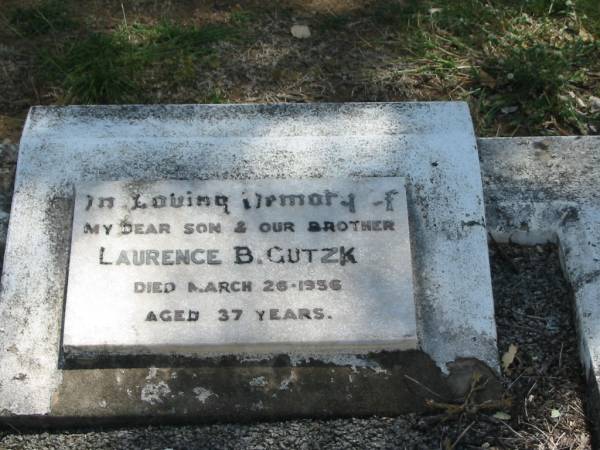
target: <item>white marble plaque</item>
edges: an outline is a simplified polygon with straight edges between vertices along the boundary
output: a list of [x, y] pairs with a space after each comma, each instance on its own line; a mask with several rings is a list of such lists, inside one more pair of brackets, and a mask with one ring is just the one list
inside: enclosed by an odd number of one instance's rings
[[177, 181], [140, 182], [120, 181], [77, 185], [76, 192], [65, 313], [63, 344], [66, 355], [91, 352], [123, 354], [237, 354], [253, 352], [408, 349], [417, 347], [415, 310], [405, 186], [403, 177], [345, 179]]

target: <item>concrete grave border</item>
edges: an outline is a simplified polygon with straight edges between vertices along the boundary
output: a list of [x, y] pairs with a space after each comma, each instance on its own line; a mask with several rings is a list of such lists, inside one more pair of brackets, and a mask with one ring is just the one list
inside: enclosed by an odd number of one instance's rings
[[[466, 393], [473, 370], [484, 371], [490, 378], [499, 369], [484, 216], [484, 206], [475, 138], [466, 103], [438, 103], [397, 104], [237, 105], [211, 105], [32, 108], [21, 141], [0, 298], [0, 420], [24, 423], [68, 423], [125, 418], [147, 422], [149, 416], [165, 420], [203, 420], [269, 418], [305, 415], [341, 415], [392, 414], [423, 409], [425, 398], [451, 399]], [[60, 336], [74, 183], [118, 179], [201, 179], [220, 178], [315, 177], [325, 176], [407, 176], [420, 345], [423, 351], [372, 354], [268, 356], [267, 362], [255, 355], [235, 361], [220, 361], [209, 366], [177, 368], [131, 368], [60, 370], [59, 364]]]
[[[510, 241], [526, 245], [556, 241], [560, 246], [565, 273], [574, 289], [576, 301], [575, 310], [580, 342], [580, 356], [586, 371], [590, 396], [588, 404], [595, 434], [599, 437], [600, 401], [598, 394], [598, 346], [594, 344], [599, 314], [596, 305], [600, 296], [600, 281], [598, 275], [599, 218], [598, 213], [600, 191], [594, 189], [600, 177], [600, 137], [530, 137], [526, 138], [479, 138], [478, 143], [484, 183], [488, 229], [495, 239], [502, 242]], [[8, 151], [11, 160], [16, 159], [17, 145], [1, 144], [2, 153]], [[156, 398], [160, 399], [160, 368], [154, 372]], [[291, 385], [292, 379], [287, 371], [282, 371], [281, 386]], [[150, 373], [141, 369], [136, 371], [139, 383], [144, 383]], [[197, 389], [197, 396], [206, 400], [213, 398], [210, 392]], [[349, 377], [366, 364], [357, 358], [357, 366], [348, 372]], [[97, 371], [95, 381], [99, 382], [102, 378]], [[371, 365], [372, 369], [381, 370], [381, 366]], [[271, 372], [263, 369], [265, 377]], [[12, 412], [4, 411], [5, 418]], [[94, 384], [94, 379], [88, 379], [89, 383]]]
[[578, 331], [580, 358], [586, 375], [588, 388], [588, 417], [591, 421], [596, 442], [600, 442], [600, 397], [599, 393], [600, 373], [600, 136], [587, 137], [555, 137], [487, 138], [478, 140], [486, 206], [486, 214], [488, 229], [496, 241], [529, 245], [550, 242], [558, 243], [563, 271], [574, 292], [575, 321]]

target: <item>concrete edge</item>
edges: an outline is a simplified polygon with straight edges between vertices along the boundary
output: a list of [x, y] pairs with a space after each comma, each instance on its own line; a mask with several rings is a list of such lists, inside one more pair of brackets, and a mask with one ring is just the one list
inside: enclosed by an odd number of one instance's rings
[[600, 445], [600, 372], [600, 215], [600, 201], [598, 187], [600, 176], [600, 136], [587, 137], [564, 137], [486, 138], [478, 140], [486, 201], [487, 230], [496, 241], [532, 245], [550, 242], [558, 244], [564, 275], [574, 291], [574, 315], [579, 341], [579, 355], [587, 382], [588, 397], [586, 404], [595, 446]]

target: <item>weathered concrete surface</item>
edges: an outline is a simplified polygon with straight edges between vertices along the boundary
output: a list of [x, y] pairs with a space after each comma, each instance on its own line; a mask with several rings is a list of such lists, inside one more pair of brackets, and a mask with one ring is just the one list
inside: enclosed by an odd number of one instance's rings
[[[420, 347], [445, 372], [447, 364], [461, 357], [478, 359], [497, 370], [497, 349], [481, 187], [475, 140], [467, 108], [464, 103], [403, 104], [160, 106], [34, 108], [29, 115], [21, 143], [0, 300], [0, 414], [5, 417], [55, 416], [73, 411], [60, 398], [78, 400], [79, 417], [93, 417], [96, 410], [83, 392], [81, 396], [65, 395], [80, 372], [60, 371], [60, 337], [73, 201], [73, 187], [76, 183], [122, 179], [147, 180], [170, 179], [239, 179], [371, 176], [406, 176]], [[337, 367], [376, 367], [375, 356], [339, 355], [329, 362], [315, 354], [290, 362], [292, 368], [308, 360], [317, 365], [327, 363]], [[167, 390], [146, 378], [129, 408], [143, 408], [146, 404], [141, 392]], [[414, 379], [426, 387], [436, 374], [425, 370]], [[255, 414], [249, 403], [241, 406], [248, 418]], [[90, 381], [108, 374], [117, 372], [90, 373]], [[371, 383], [384, 389], [375, 396], [386, 397], [386, 384]], [[377, 370], [373, 376], [384, 382], [386, 374]], [[108, 410], [117, 406], [105, 399]], [[290, 414], [301, 404], [290, 404]], [[360, 401], [347, 404], [360, 409]], [[319, 381], [304, 390], [316, 389]], [[271, 366], [279, 356], [271, 355]]]
[[590, 418], [594, 424], [596, 439], [600, 443], [600, 399], [598, 395], [598, 385], [600, 378], [600, 136], [588, 137], [548, 137], [482, 139], [478, 141], [482, 168], [488, 228], [496, 240], [530, 244], [554, 241], [559, 243], [565, 274], [574, 290], [575, 304], [575, 317], [580, 343], [580, 357], [585, 370], [591, 395]]
[[9, 214], [13, 188], [13, 183], [18, 152], [18, 145], [14, 144], [0, 144], [0, 258], [4, 253], [4, 249], [6, 242], [8, 228]]
[[298, 417], [355, 417], [373, 415], [392, 416], [409, 412], [421, 412], [432, 411], [427, 402], [450, 403], [460, 402], [468, 393], [474, 372], [481, 375], [481, 386], [485, 385], [485, 389], [476, 391], [470, 401], [476, 404], [499, 400], [502, 389], [491, 369], [481, 362], [470, 360], [459, 360], [450, 376], [443, 375], [428, 356], [418, 350], [375, 354], [361, 361], [369, 366], [346, 366], [335, 363], [311, 362], [295, 365], [293, 361], [277, 361], [285, 364], [261, 366], [250, 363], [237, 363], [233, 366], [169, 368], [161, 367], [65, 370], [59, 388], [53, 393], [51, 413], [43, 418], [25, 415], [6, 417], [1, 421], [21, 426], [92, 424], [133, 424], [271, 420]]

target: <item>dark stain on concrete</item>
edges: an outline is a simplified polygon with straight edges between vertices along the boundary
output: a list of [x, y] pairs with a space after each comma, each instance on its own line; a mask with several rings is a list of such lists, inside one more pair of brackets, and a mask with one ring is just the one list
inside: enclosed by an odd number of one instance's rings
[[445, 376], [430, 358], [421, 351], [371, 353], [366, 359], [370, 367], [331, 364], [312, 360], [297, 366], [272, 364], [268, 366], [243, 364], [206, 367], [123, 368], [62, 370], [62, 382], [53, 397], [50, 421], [60, 424], [62, 418], [72, 425], [76, 423], [167, 423], [271, 420], [295, 417], [341, 417], [375, 415], [391, 416], [409, 412], [423, 412], [427, 410], [426, 399], [441, 402], [459, 402], [468, 393], [474, 373], [481, 375], [486, 387], [477, 393], [480, 400], [499, 399], [502, 389], [492, 370], [477, 360], [459, 360], [450, 365], [450, 376]]

